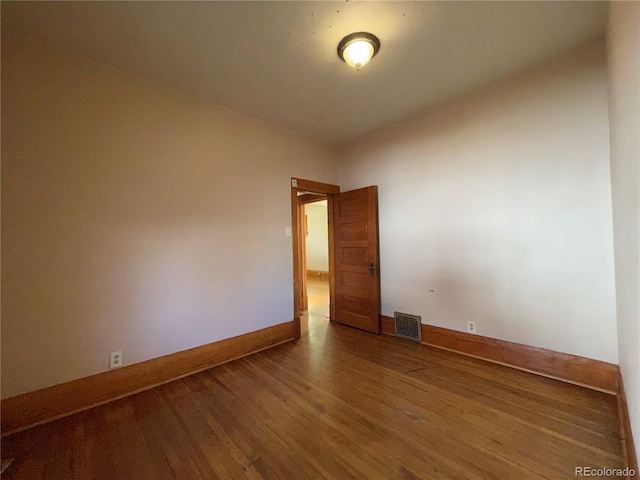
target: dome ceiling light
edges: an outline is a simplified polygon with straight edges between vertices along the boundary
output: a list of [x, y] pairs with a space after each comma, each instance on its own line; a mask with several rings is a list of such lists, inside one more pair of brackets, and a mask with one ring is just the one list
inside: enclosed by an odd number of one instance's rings
[[375, 35], [365, 32], [357, 32], [346, 36], [340, 42], [338, 46], [338, 56], [349, 65], [359, 70], [362, 67], [368, 63], [376, 54], [380, 48], [380, 41]]

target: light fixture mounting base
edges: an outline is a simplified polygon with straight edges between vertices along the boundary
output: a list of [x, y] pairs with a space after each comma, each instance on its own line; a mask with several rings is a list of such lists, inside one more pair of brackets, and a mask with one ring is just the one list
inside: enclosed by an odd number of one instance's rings
[[356, 32], [346, 36], [342, 39], [338, 45], [337, 51], [338, 55], [341, 60], [345, 61], [344, 54], [345, 49], [353, 42], [363, 40], [369, 42], [373, 47], [373, 53], [372, 58], [376, 55], [380, 48], [380, 42], [378, 38], [374, 35], [370, 33], [366, 32]]

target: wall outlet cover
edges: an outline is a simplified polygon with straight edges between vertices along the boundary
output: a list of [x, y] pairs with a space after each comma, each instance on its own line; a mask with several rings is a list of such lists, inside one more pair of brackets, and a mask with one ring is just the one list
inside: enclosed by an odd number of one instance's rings
[[122, 366], [123, 364], [123, 352], [121, 351], [115, 351], [110, 353], [110, 363], [109, 368], [113, 369], [114, 368], [118, 368]]

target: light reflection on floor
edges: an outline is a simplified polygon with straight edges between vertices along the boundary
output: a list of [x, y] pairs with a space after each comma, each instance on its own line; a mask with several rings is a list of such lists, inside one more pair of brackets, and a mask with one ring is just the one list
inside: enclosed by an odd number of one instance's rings
[[309, 333], [313, 335], [325, 330], [329, 325], [329, 286], [328, 279], [323, 279], [308, 277], [307, 285], [308, 297], [308, 312], [303, 312], [301, 319], [301, 323], [302, 335]]

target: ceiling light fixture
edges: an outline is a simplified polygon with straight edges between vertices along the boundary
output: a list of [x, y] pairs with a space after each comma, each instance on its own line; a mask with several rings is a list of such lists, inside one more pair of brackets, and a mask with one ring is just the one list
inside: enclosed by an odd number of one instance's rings
[[345, 36], [340, 42], [338, 46], [338, 56], [349, 65], [359, 70], [362, 67], [367, 64], [380, 49], [380, 41], [375, 35], [365, 32], [358, 32]]

